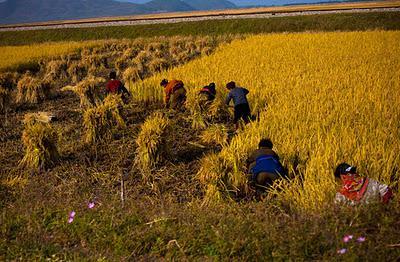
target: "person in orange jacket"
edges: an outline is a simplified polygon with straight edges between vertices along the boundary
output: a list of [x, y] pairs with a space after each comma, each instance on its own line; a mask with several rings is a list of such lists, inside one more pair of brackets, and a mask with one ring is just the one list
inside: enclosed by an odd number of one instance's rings
[[177, 109], [181, 109], [184, 104], [186, 100], [186, 90], [182, 81], [180, 80], [174, 80], [168, 81], [167, 79], [163, 79], [160, 84], [164, 89], [165, 93], [165, 107], [168, 108]]
[[336, 179], [339, 180], [340, 185], [340, 189], [336, 194], [335, 201], [337, 204], [344, 203], [351, 205], [366, 204], [373, 202], [377, 202], [388, 203], [393, 196], [391, 188], [387, 185], [381, 183], [375, 180], [365, 177], [360, 176], [356, 170], [356, 167], [350, 165], [346, 163], [342, 163], [337, 166], [334, 174]]

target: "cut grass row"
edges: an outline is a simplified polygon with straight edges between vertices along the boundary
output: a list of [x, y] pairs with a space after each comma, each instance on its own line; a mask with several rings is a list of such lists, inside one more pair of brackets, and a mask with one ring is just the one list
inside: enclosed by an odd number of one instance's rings
[[24, 31], [8, 32], [0, 32], [0, 46], [15, 45], [26, 45], [35, 43], [67, 41], [77, 41], [107, 39], [132, 39], [140, 37], [168, 36], [183, 35], [209, 35], [232, 34], [252, 34], [278, 32], [324, 31], [358, 31], [379, 29], [384, 30], [400, 30], [400, 12], [370, 12], [372, 13], [333, 14], [287, 17], [283, 17], [251, 19], [211, 20], [170, 24], [137, 25], [131, 26], [114, 26], [90, 28], [79, 28], [57, 29]]

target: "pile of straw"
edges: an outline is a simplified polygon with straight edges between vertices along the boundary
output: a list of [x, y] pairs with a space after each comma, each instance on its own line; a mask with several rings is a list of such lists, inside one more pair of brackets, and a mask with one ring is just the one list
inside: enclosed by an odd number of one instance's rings
[[123, 103], [122, 99], [120, 95], [110, 95], [105, 98], [104, 102], [97, 105], [97, 106], [86, 109], [83, 116], [83, 122], [85, 129], [84, 141], [89, 144], [93, 144], [98, 142], [104, 140], [110, 139], [117, 128], [123, 128], [126, 126], [124, 120], [121, 115], [121, 110]]
[[84, 109], [93, 107], [101, 101], [101, 94], [100, 89], [101, 91], [102, 86], [104, 86], [106, 80], [104, 78], [91, 76], [80, 82], [75, 86], [67, 86], [61, 89], [63, 91], [72, 91], [77, 94], [80, 98], [80, 106]]
[[18, 81], [17, 90], [16, 103], [24, 103], [35, 104], [43, 101], [47, 97], [48, 97], [50, 92], [48, 84], [44, 81], [43, 81], [36, 77], [27, 74]]
[[45, 113], [39, 113], [35, 114], [27, 114], [24, 120], [25, 128], [23, 132], [22, 139], [25, 149], [25, 154], [20, 163], [20, 167], [37, 170], [42, 170], [47, 168], [54, 164], [59, 158], [59, 153], [56, 144], [58, 140], [58, 134], [49, 123], [51, 116]]
[[149, 176], [151, 171], [156, 165], [161, 160], [162, 152], [164, 152], [166, 138], [167, 128], [169, 124], [169, 119], [164, 117], [162, 113], [157, 112], [147, 119], [142, 126], [139, 134], [136, 140], [137, 147], [135, 163], [138, 168], [142, 171], [143, 179], [147, 179]]

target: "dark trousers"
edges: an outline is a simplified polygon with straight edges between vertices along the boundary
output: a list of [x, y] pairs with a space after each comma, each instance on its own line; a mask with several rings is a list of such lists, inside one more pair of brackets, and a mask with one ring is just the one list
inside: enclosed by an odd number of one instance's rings
[[247, 104], [240, 104], [235, 106], [234, 109], [234, 122], [236, 125], [241, 118], [242, 118], [246, 124], [250, 122], [251, 116], [251, 114], [249, 104], [245, 103]]

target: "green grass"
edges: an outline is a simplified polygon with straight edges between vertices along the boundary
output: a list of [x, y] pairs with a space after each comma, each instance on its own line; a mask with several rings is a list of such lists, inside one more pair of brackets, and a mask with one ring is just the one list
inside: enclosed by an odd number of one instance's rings
[[286, 17], [278, 17], [267, 19], [243, 19], [221, 20], [213, 20], [193, 22], [185, 22], [173, 24], [165, 24], [143, 25], [88, 28], [60, 29], [8, 32], [0, 32], [0, 46], [13, 45], [22, 45], [54, 41], [75, 41], [109, 39], [117, 39], [162, 36], [187, 35], [209, 35], [232, 34], [250, 34], [278, 32], [322, 31], [331, 31], [340, 30], [345, 31], [382, 29], [385, 30], [396, 30], [400, 29], [400, 12], [373, 12], [369, 13], [337, 14], [321, 15]]
[[[233, 204], [210, 207], [202, 207], [193, 202], [190, 207], [177, 204], [165, 206], [153, 206], [149, 213], [145, 204], [134, 201], [127, 202], [124, 208], [119, 204], [117, 199], [104, 199], [101, 204], [90, 210], [81, 205], [72, 224], [67, 224], [68, 208], [56, 208], [42, 204], [26, 204], [33, 207], [30, 211], [17, 209], [21, 207], [17, 201], [14, 210], [10, 209], [1, 211], [2, 220], [1, 229], [2, 236], [0, 242], [1, 257], [6, 260], [30, 260], [52, 258], [71, 260], [97, 259], [112, 260], [150, 260], [163, 258], [169, 260], [195, 259], [240, 260], [250, 261], [293, 260], [353, 260], [397, 261], [400, 256], [400, 249], [391, 246], [398, 243], [398, 234], [400, 227], [398, 219], [400, 209], [393, 204], [389, 206], [375, 206], [359, 209], [328, 209], [317, 216], [291, 214], [266, 203]], [[354, 239], [348, 243], [344, 243], [342, 239], [347, 234], [352, 234], [356, 238], [360, 236], [366, 237], [366, 241], [360, 244]], [[347, 248], [347, 253], [343, 255], [336, 254], [338, 249]]]

